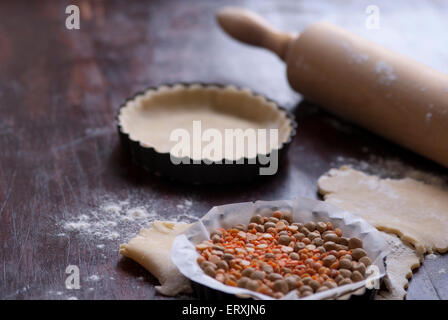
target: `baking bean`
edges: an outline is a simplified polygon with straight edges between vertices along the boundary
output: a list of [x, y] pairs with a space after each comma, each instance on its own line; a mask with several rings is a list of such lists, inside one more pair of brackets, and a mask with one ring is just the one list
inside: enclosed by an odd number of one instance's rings
[[261, 215], [254, 215], [256, 216], [252, 216], [252, 219], [251, 217], [250, 222], [256, 223], [257, 224], [261, 224], [263, 223], [263, 219]]
[[322, 237], [324, 237], [329, 234], [335, 234], [333, 230], [326, 230], [326, 231], [322, 233]]
[[290, 224], [293, 222], [293, 217], [291, 211], [287, 210], [286, 210], [282, 211], [282, 213], [281, 218], [285, 220]]
[[339, 268], [342, 269], [346, 269], [351, 270], [352, 268], [352, 262], [350, 260], [346, 259], [341, 259], [339, 262]]
[[265, 277], [265, 272], [258, 270], [253, 272], [252, 272], [250, 276], [251, 279], [258, 280], [263, 280]]
[[299, 231], [305, 235], [305, 236], [309, 234], [311, 232], [305, 227], [301, 227], [303, 228], [299, 228]]
[[280, 221], [279, 220], [279, 219], [275, 217], [269, 217], [268, 220], [268, 222], [271, 222], [275, 224]]
[[281, 299], [284, 295], [283, 293], [279, 292], [274, 292], [273, 295], [273, 297], [277, 299]]
[[246, 288], [250, 290], [256, 291], [259, 287], [259, 285], [258, 281], [254, 280], [249, 280], [246, 285]]
[[362, 240], [356, 237], [353, 237], [349, 239], [349, 243], [348, 245], [349, 249], [351, 249], [362, 248], [363, 246]]
[[201, 263], [200, 267], [203, 269], [207, 268], [208, 267], [212, 267], [213, 269], [217, 269], [217, 266], [213, 263], [209, 261], [205, 261]]
[[222, 257], [224, 260], [228, 262], [234, 259], [235, 259], [234, 255], [229, 253], [224, 253]]
[[210, 237], [214, 237], [212, 236], [217, 235], [220, 237], [222, 236], [222, 232], [219, 230], [215, 230], [210, 233]]
[[225, 279], [225, 275], [221, 273], [217, 273], [219, 274], [216, 274], [215, 279], [220, 282], [223, 283], [224, 283]]
[[264, 271], [268, 274], [272, 273], [274, 270], [272, 266], [268, 265], [265, 265], [262, 267], [263, 271]]
[[356, 248], [352, 250], [352, 255], [353, 259], [358, 260], [363, 257], [367, 254], [365, 250], [361, 248]]
[[316, 232], [310, 232], [307, 236], [310, 240], [314, 240], [316, 238], [320, 238], [320, 234]]
[[208, 258], [209, 262], [216, 264], [220, 261], [221, 261], [221, 258], [219, 256], [212, 254], [211, 256], [210, 254], [209, 260]]
[[203, 270], [205, 274], [209, 275], [209, 276], [214, 278], [216, 274], [215, 269], [213, 267], [209, 266], [208, 266], [203, 269]]
[[265, 258], [268, 259], [275, 259], [275, 254], [271, 253], [267, 253], [266, 255], [265, 253]]
[[363, 263], [366, 267], [370, 266], [372, 262], [370, 258], [366, 256], [365, 256], [361, 258], [360, 257], [359, 262]]
[[305, 297], [313, 295], [313, 292], [311, 291], [305, 291], [301, 292], [300, 296], [303, 297]]
[[355, 263], [352, 265], [352, 269], [353, 271], [357, 271], [359, 272], [363, 275], [365, 275], [366, 270], [366, 266], [361, 262], [357, 262], [359, 263]]
[[363, 280], [364, 278], [364, 276], [358, 271], [354, 271], [351, 277], [351, 279], [353, 282], [357, 282]]
[[320, 283], [316, 280], [311, 280], [309, 284], [309, 286], [314, 290], [312, 291], [316, 291], [320, 286]]
[[300, 228], [304, 227], [303, 223], [292, 223], [293, 226], [296, 226], [300, 231]]
[[321, 234], [326, 231], [327, 227], [326, 223], [324, 222], [317, 222], [316, 227], [316, 228]]
[[318, 247], [323, 245], [324, 244], [324, 240], [322, 238], [318, 237], [319, 238], [316, 238], [312, 240], [312, 244], [316, 245]]
[[316, 249], [316, 246], [312, 244], [309, 244], [305, 246], [306, 249], [310, 251], [314, 251], [312, 250]]
[[349, 239], [345, 237], [339, 237], [337, 241], [338, 244], [343, 245], [348, 247], [349, 241]]
[[270, 228], [275, 228], [276, 224], [273, 222], [268, 221], [268, 223], [267, 221], [264, 225], [264, 229], [266, 230]]
[[287, 230], [284, 230], [278, 233], [279, 236], [284, 235], [288, 235], [289, 237], [289, 234]]
[[286, 283], [287, 281], [289, 291], [294, 289], [297, 288], [298, 277], [294, 276], [290, 276], [285, 279]]
[[300, 241], [301, 240], [306, 236], [303, 234], [304, 233], [298, 232], [294, 234], [293, 237]]
[[337, 235], [333, 233], [328, 233], [330, 234], [323, 235], [323, 237], [322, 237], [325, 242], [331, 242], [336, 243], [338, 241], [338, 237]]
[[330, 289], [336, 288], [337, 286], [336, 282], [334, 281], [327, 280], [327, 282], [326, 280], [323, 284], [323, 286], [325, 286]]
[[335, 234], [339, 236], [337, 237], [341, 237], [342, 236], [342, 232], [341, 229], [337, 228], [335, 228], [334, 231]]
[[303, 285], [299, 288], [299, 292], [301, 292], [301, 293], [305, 291], [311, 291], [312, 293], [313, 289], [308, 285]]
[[264, 232], [265, 230], [265, 229], [264, 225], [260, 224], [258, 224], [255, 226], [255, 230], [258, 232]]
[[340, 251], [345, 250], [345, 251], [348, 250], [348, 247], [344, 245], [338, 244], [336, 246], [336, 250]]
[[244, 276], [240, 278], [237, 282], [237, 286], [241, 288], [246, 288], [247, 285], [250, 280], [248, 277], [244, 277]]
[[323, 286], [319, 287], [316, 291], [316, 293], [323, 292], [323, 291], [327, 291], [329, 288], [325, 286]]
[[280, 231], [285, 229], [287, 227], [282, 221], [278, 221], [280, 222], [277, 222], [275, 227]]
[[339, 274], [339, 275], [334, 278], [335, 282], [339, 284], [344, 278], [343, 276]]
[[296, 242], [294, 246], [294, 249], [296, 252], [305, 248], [306, 245], [302, 242]]
[[300, 255], [295, 252], [291, 252], [293, 253], [290, 253], [289, 257], [293, 260], [300, 260]]
[[281, 235], [278, 240], [278, 244], [279, 243], [283, 245], [287, 245], [289, 244], [291, 240], [289, 236], [285, 235]]
[[284, 273], [290, 273], [293, 271], [291, 269], [287, 267], [284, 267], [280, 270]]
[[351, 278], [352, 274], [352, 271], [351, 271], [347, 269], [339, 269], [340, 274], [345, 278]]
[[352, 282], [352, 280], [348, 278], [345, 278], [339, 282], [338, 283], [339, 286], [342, 286], [347, 284], [351, 284]]
[[330, 241], [326, 242], [325, 242], [323, 246], [324, 246], [324, 248], [328, 251], [337, 249], [336, 248], [336, 244], [334, 242]]
[[213, 242], [213, 243], [217, 243], [222, 242], [222, 238], [218, 235], [216, 234], [212, 236], [211, 239]]
[[217, 263], [217, 267], [220, 269], [222, 269], [226, 271], [229, 269], [229, 266], [227, 262], [223, 260], [222, 260]]
[[342, 258], [339, 259], [346, 259], [352, 261], [353, 258], [352, 257], [350, 254], [346, 254], [340, 257]]
[[321, 254], [326, 252], [326, 249], [322, 246], [320, 246], [315, 249], [319, 250], [319, 254], [320, 252]]
[[312, 279], [311, 277], [306, 277], [302, 278], [302, 281], [304, 285], [308, 285], [309, 283]]
[[214, 245], [211, 247], [215, 250], [224, 251], [225, 248], [222, 246], [218, 245]]
[[272, 281], [280, 280], [284, 278], [279, 274], [277, 273], [272, 273], [268, 275], [268, 279]]
[[323, 262], [324, 266], [328, 267], [330, 266], [337, 260], [335, 256], [333, 255], [329, 255], [324, 258], [323, 257]]
[[316, 223], [312, 221], [311, 221], [307, 223], [306, 222], [305, 227], [311, 232], [313, 231], [316, 230]]
[[243, 275], [241, 276], [250, 277], [251, 275], [255, 270], [255, 269], [251, 267], [247, 267], [249, 268], [244, 269], [241, 274]]
[[289, 289], [287, 282], [284, 280], [277, 280], [274, 282], [273, 289], [274, 291], [278, 292], [282, 292], [284, 294], [288, 293]]
[[247, 226], [243, 224], [237, 224], [234, 228], [241, 231], [245, 231], [243, 232], [247, 231]]
[[277, 210], [276, 211], [272, 213], [272, 216], [278, 219], [282, 218], [281, 217], [281, 213], [282, 215], [281, 211]]
[[307, 244], [311, 244], [311, 240], [308, 238], [306, 237], [301, 240], [304, 244], [309, 245]]

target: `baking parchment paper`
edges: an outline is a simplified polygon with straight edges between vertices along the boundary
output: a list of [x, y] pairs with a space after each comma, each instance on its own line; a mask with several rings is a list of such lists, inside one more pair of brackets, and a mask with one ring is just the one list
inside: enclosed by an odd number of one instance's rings
[[[305, 223], [311, 221], [331, 221], [334, 227], [342, 230], [344, 237], [357, 237], [363, 240], [363, 247], [372, 261], [372, 266], [368, 268], [366, 273], [368, 276], [365, 280], [339, 287], [306, 297], [305, 299], [335, 299], [366, 287], [371, 289], [379, 284], [379, 279], [385, 275], [384, 259], [387, 254], [387, 244], [379, 231], [362, 219], [340, 208], [321, 201], [304, 198], [297, 198], [292, 200], [264, 201], [237, 203], [213, 207], [210, 211], [184, 233], [175, 238], [171, 252], [171, 259], [182, 274], [191, 280], [203, 285], [226, 293], [233, 294], [243, 297], [251, 297], [257, 299], [270, 300], [275, 298], [249, 290], [225, 285], [205, 274], [196, 262], [199, 253], [195, 250], [195, 245], [209, 239], [209, 233], [219, 227], [227, 229], [232, 227], [239, 223], [249, 224], [251, 217], [256, 214], [264, 216], [270, 216], [274, 210], [288, 210], [292, 212], [294, 222]], [[286, 295], [281, 299], [299, 299], [296, 289]]]

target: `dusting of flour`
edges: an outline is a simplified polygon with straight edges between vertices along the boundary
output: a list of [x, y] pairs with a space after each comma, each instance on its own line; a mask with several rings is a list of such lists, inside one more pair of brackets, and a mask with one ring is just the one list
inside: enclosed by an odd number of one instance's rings
[[175, 212], [168, 216], [161, 215], [151, 208], [151, 204], [143, 204], [128, 200], [116, 200], [105, 197], [99, 200], [96, 206], [84, 212], [67, 214], [65, 219], [58, 221], [57, 225], [63, 230], [59, 230], [57, 236], [68, 236], [77, 234], [97, 241], [97, 248], [104, 249], [104, 244], [98, 242], [102, 241], [106, 242], [114, 240], [124, 241], [135, 235], [142, 228], [149, 227], [154, 220], [166, 220], [191, 223], [199, 219], [192, 214], [192, 209], [193, 203], [190, 199], [181, 200], [175, 207]]

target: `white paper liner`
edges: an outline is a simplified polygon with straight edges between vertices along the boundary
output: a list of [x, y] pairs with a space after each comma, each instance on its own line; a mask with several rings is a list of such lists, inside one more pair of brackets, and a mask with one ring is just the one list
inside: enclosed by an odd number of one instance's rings
[[[365, 280], [332, 289], [303, 298], [315, 300], [324, 299], [334, 299], [366, 287], [366, 284], [379, 283], [379, 279], [385, 275], [384, 259], [387, 254], [387, 244], [380, 232], [364, 220], [346, 211], [322, 201], [303, 198], [290, 200], [246, 202], [213, 207], [210, 211], [184, 233], [176, 237], [173, 243], [171, 254], [172, 261], [183, 275], [197, 283], [227, 293], [245, 297], [249, 296], [256, 299], [271, 300], [275, 298], [251, 290], [225, 285], [205, 274], [196, 261], [199, 255], [194, 246], [209, 238], [209, 233], [219, 227], [227, 229], [232, 227], [239, 223], [249, 224], [251, 218], [255, 213], [264, 216], [271, 216], [273, 211], [281, 209], [289, 209], [293, 215], [293, 222], [306, 223], [310, 221], [331, 221], [334, 227], [342, 230], [344, 237], [357, 237], [363, 240], [363, 247], [372, 261], [372, 265], [377, 267], [377, 271], [370, 274]], [[296, 289], [286, 295], [281, 299], [299, 299]]]

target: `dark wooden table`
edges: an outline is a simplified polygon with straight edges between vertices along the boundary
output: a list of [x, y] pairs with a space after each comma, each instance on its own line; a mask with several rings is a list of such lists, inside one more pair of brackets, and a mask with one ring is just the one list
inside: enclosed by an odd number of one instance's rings
[[[137, 264], [119, 256], [118, 245], [131, 238], [146, 222], [132, 224], [110, 240], [64, 229], [64, 223], [84, 214], [88, 216], [101, 209], [105, 199], [129, 201], [129, 206], [140, 206], [155, 211], [159, 218], [169, 219], [182, 213], [199, 217], [215, 205], [261, 199], [270, 200], [300, 196], [317, 198], [316, 179], [333, 166], [347, 162], [369, 163], [374, 155], [388, 159], [398, 159], [406, 165], [445, 176], [448, 170], [332, 116], [305, 102], [289, 88], [285, 75], [285, 65], [271, 53], [234, 42], [221, 32], [214, 21], [214, 11], [230, 3], [253, 9], [284, 30], [297, 31], [316, 20], [326, 19], [448, 73], [448, 45], [446, 36], [448, 8], [447, 1], [375, 1], [380, 9], [380, 30], [366, 30], [365, 25], [367, 1], [208, 1], [204, 0], [162, 1], [10, 1], [0, 2], [0, 299], [161, 299], [153, 288], [157, 281]], [[286, 165], [277, 176], [261, 183], [215, 187], [202, 187], [167, 182], [145, 174], [131, 166], [120, 150], [114, 119], [118, 105], [135, 91], [164, 82], [196, 81], [236, 84], [251, 88], [272, 98], [294, 112], [299, 122], [298, 134], [290, 149]], [[408, 299], [448, 299], [448, 275], [438, 272], [448, 265], [448, 255], [426, 262], [413, 276], [408, 293]], [[71, 2], [81, 7], [81, 30], [67, 30], [65, 8]], [[80, 271], [81, 289], [68, 290], [65, 286], [67, 265], [77, 265]], [[185, 206], [184, 198], [192, 202]]]

